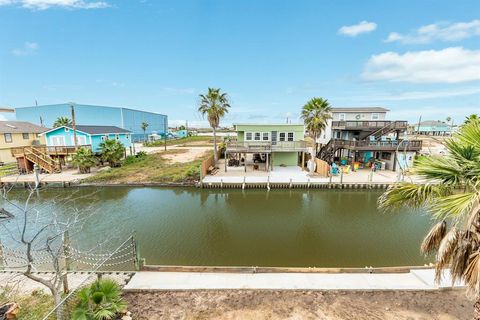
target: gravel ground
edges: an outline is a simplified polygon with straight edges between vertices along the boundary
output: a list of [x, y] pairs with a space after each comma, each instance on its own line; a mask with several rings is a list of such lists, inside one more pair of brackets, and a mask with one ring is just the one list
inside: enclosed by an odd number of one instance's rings
[[426, 291], [366, 291], [362, 292], [346, 291], [265, 291], [243, 290], [217, 290], [203, 291], [162, 291], [128, 292], [124, 295], [129, 304], [129, 309], [134, 313], [134, 319], [142, 320], [167, 319], [325, 319], [333, 320], [346, 319], [410, 320], [415, 319], [436, 319], [440, 320], [461, 319], [471, 319], [473, 312], [473, 302], [467, 300], [464, 290]]

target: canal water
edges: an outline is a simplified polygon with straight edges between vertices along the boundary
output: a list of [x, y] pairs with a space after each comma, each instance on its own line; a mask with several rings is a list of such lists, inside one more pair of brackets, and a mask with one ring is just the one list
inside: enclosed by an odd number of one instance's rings
[[[75, 238], [78, 245], [85, 248], [100, 242], [108, 235], [115, 236], [111, 241], [111, 245], [135, 231], [139, 242], [141, 255], [148, 264], [177, 265], [337, 267], [393, 266], [422, 265], [428, 261], [419, 253], [420, 242], [431, 224], [429, 217], [417, 211], [407, 210], [396, 213], [380, 213], [375, 204], [382, 191], [361, 190], [236, 190], [205, 190], [193, 188], [150, 188], [104, 187], [105, 188], [48, 189], [41, 192], [32, 203], [43, 215], [53, 214], [68, 215], [71, 210], [95, 211]], [[26, 196], [25, 190], [12, 190], [8, 197], [15, 203], [20, 205]], [[76, 199], [65, 206], [61, 200], [69, 198]], [[2, 231], [2, 241], [8, 241], [5, 231]], [[4, 207], [11, 208], [12, 204], [2, 203]]]

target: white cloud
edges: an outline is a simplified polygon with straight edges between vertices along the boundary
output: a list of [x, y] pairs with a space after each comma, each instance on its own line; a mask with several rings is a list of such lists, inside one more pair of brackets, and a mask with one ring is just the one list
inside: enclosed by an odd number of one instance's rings
[[445, 41], [457, 41], [476, 36], [480, 36], [480, 20], [476, 19], [469, 22], [448, 23], [442, 22], [422, 26], [416, 30], [407, 34], [402, 34], [395, 32], [390, 33], [384, 41], [387, 42], [399, 42], [405, 44], [425, 44], [436, 40]]
[[104, 1], [96, 1], [74, 0], [0, 0], [0, 6], [13, 5], [17, 5], [26, 8], [34, 10], [45, 10], [52, 7], [59, 7], [73, 9], [96, 9], [109, 7], [108, 3]]
[[372, 56], [368, 61], [361, 76], [367, 80], [385, 80], [397, 82], [424, 83], [456, 83], [480, 80], [480, 50], [470, 50], [459, 47], [452, 47], [440, 50], [430, 50], [424, 51], [408, 52], [401, 54], [394, 52], [387, 52]]
[[377, 28], [377, 24], [373, 22], [363, 21], [361, 21], [361, 22], [355, 25], [346, 26], [342, 26], [338, 31], [338, 33], [346, 36], [355, 37], [360, 34], [364, 33], [368, 33], [373, 31]]
[[29, 55], [33, 54], [39, 49], [39, 45], [37, 43], [33, 42], [25, 42], [22, 48], [13, 49], [12, 52], [14, 55], [21, 56]]

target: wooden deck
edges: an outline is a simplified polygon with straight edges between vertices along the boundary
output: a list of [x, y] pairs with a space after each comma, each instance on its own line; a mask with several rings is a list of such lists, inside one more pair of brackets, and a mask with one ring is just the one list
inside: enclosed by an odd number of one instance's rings
[[32, 146], [18, 147], [11, 148], [11, 153], [13, 157], [22, 157], [24, 153], [26, 148], [28, 149], [33, 148], [51, 156], [66, 156], [75, 154], [77, 148], [83, 147], [91, 149], [91, 145], [78, 145], [76, 149], [74, 146], [51, 146], [40, 145], [36, 146]]

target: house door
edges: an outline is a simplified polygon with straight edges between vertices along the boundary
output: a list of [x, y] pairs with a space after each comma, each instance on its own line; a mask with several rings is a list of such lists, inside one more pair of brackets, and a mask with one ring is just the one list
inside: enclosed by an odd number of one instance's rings
[[65, 146], [65, 137], [63, 136], [54, 136], [50, 138], [51, 145], [54, 146]]

